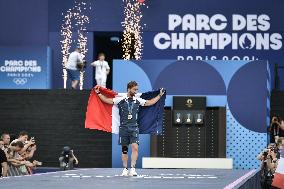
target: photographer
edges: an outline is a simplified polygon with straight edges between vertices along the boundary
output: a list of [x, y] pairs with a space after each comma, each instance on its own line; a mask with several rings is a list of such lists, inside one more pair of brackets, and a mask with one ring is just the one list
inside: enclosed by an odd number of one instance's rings
[[68, 75], [72, 82], [72, 89], [76, 89], [80, 79], [80, 67], [79, 69], [78, 66], [79, 64], [79, 68], [81, 64], [81, 67], [83, 63], [84, 65], [83, 59], [83, 55], [79, 52], [81, 52], [81, 49], [78, 47], [77, 47], [74, 52], [70, 53], [66, 67]]
[[79, 162], [78, 160], [74, 154], [73, 150], [68, 146], [65, 146], [62, 151], [61, 154], [60, 158], [59, 156], [60, 169], [63, 170], [72, 170], [74, 166], [74, 162], [77, 166]]
[[277, 145], [280, 151], [280, 157], [278, 161], [277, 168], [275, 172], [273, 181], [272, 185], [273, 187], [278, 189], [282, 188], [283, 189], [284, 187], [284, 149], [284, 137], [280, 137], [277, 142]]
[[279, 151], [275, 144], [274, 143], [270, 143], [272, 144], [269, 144], [268, 148], [263, 150], [258, 156], [257, 159], [261, 161], [261, 185], [263, 189], [267, 189], [271, 188], [271, 185], [273, 181], [273, 174], [274, 174], [277, 167], [278, 159], [277, 160], [277, 155]]
[[269, 128], [270, 138], [270, 143], [276, 143], [279, 137], [284, 137], [284, 122], [280, 117], [274, 116], [273, 116], [271, 120], [271, 123]]

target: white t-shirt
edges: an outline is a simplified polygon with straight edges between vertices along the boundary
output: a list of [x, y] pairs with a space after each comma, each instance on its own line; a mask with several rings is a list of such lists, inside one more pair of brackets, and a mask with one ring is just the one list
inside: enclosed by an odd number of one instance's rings
[[96, 67], [96, 71], [95, 76], [96, 79], [101, 78], [106, 78], [107, 76], [107, 70], [110, 70], [110, 68], [108, 64], [108, 62], [104, 61], [100, 61], [98, 60], [92, 63], [92, 65]]
[[[113, 103], [116, 105], [120, 102], [125, 99], [128, 99], [130, 97], [117, 97], [113, 98]], [[133, 97], [133, 100], [139, 102], [140, 107], [141, 106], [145, 106], [146, 102], [146, 100], [141, 98]]]
[[70, 53], [66, 67], [68, 69], [73, 70], [77, 70], [77, 63], [82, 62], [83, 60], [83, 55], [76, 51], [75, 51], [71, 53]]

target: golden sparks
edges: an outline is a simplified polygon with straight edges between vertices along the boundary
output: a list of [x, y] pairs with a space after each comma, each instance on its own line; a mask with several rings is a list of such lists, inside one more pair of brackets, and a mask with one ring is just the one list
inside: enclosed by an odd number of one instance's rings
[[131, 59], [132, 49], [133, 48], [134, 59], [139, 61], [142, 57], [143, 44], [142, 37], [142, 31], [143, 27], [141, 25], [141, 20], [143, 16], [142, 14], [141, 7], [145, 5], [145, 2], [141, 3], [136, 0], [123, 0], [124, 4], [124, 22], [122, 22], [123, 32], [123, 39], [122, 43], [123, 53], [123, 59], [127, 60]]
[[[68, 79], [67, 73], [66, 66], [70, 52], [71, 44], [76, 41], [76, 46], [80, 47], [81, 49], [81, 54], [85, 57], [88, 51], [87, 46], [87, 37], [85, 34], [89, 33], [85, 30], [87, 30], [86, 23], [87, 25], [90, 21], [88, 16], [84, 15], [83, 11], [87, 10], [87, 8], [91, 9], [91, 6], [87, 7], [87, 3], [86, 3], [82, 1], [75, 0], [75, 6], [67, 11], [64, 17], [62, 26], [61, 27], [61, 35], [63, 38], [63, 40], [59, 42], [61, 42], [61, 51], [63, 56], [62, 63], [63, 69], [63, 73], [64, 89], [68, 88], [67, 87], [67, 77]], [[80, 76], [80, 82], [79, 86], [81, 91], [83, 89], [84, 75], [84, 71], [81, 71]], [[77, 31], [77, 43], [76, 40], [72, 40], [73, 32], [74, 30]], [[75, 24], [72, 24], [72, 21], [75, 21]]]

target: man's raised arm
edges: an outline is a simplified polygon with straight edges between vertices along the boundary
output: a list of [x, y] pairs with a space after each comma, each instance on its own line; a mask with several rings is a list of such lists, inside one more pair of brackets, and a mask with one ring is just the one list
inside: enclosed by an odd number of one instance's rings
[[160, 92], [159, 95], [155, 97], [150, 100], [147, 100], [145, 104], [145, 106], [151, 106], [158, 102], [159, 99], [164, 95], [165, 91], [163, 88], [159, 90], [161, 91]]
[[110, 104], [114, 104], [113, 101], [113, 99], [112, 98], [108, 98], [100, 93], [99, 88], [95, 89], [95, 90], [98, 96], [101, 100], [102, 101], [105, 103]]

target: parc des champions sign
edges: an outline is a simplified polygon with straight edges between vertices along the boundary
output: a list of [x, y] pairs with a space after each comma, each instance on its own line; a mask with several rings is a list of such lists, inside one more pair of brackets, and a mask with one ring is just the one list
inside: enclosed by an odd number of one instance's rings
[[[227, 17], [222, 14], [217, 14], [210, 16], [203, 14], [198, 14], [194, 15], [190, 14], [181, 15], [173, 14], [168, 14], [168, 31], [156, 33], [153, 38], [154, 47], [158, 50], [191, 50], [190, 52], [197, 50], [227, 50], [236, 51], [240, 50], [248, 52], [253, 51], [278, 51], [282, 49], [283, 43], [283, 38], [281, 33], [274, 33], [270, 31], [271, 23], [270, 24], [271, 19], [269, 15], [265, 14], [246, 14], [248, 15], [233, 14]], [[216, 56], [213, 55], [207, 59], [212, 60], [221, 59]], [[180, 59], [186, 59], [182, 56], [176, 56]], [[193, 58], [187, 58], [188, 59], [195, 59]], [[223, 59], [227, 58], [220, 58]]]

